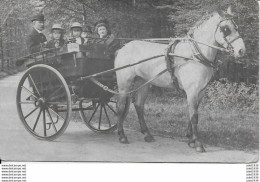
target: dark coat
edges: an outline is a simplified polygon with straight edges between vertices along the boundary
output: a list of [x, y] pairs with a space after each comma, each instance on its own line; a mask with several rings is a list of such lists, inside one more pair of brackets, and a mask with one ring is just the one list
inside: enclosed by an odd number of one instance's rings
[[33, 53], [40, 52], [41, 50], [41, 44], [47, 41], [47, 40], [44, 34], [40, 33], [38, 33], [34, 28], [31, 33], [29, 35], [27, 39], [27, 46], [29, 50], [30, 55], [31, 54]]
[[59, 43], [58, 47], [55, 47], [55, 42], [52, 38], [52, 40], [48, 41], [47, 46], [49, 49], [58, 48], [59, 47], [63, 47], [64, 43], [65, 45], [65, 40], [63, 39], [60, 40]]
[[112, 55], [110, 56], [114, 57], [116, 51], [120, 48], [120, 43], [118, 39], [117, 41], [112, 33], [111, 35], [109, 35], [103, 39], [95, 39], [94, 43], [103, 44], [107, 45], [108, 47], [108, 52]]

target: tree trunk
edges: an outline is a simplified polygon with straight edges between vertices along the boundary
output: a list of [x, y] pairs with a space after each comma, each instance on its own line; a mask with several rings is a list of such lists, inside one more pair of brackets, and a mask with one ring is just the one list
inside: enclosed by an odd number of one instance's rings
[[3, 44], [3, 40], [2, 35], [3, 31], [2, 33], [2, 27], [0, 27], [0, 42], [1, 56], [1, 69], [3, 72], [4, 66], [4, 57]]
[[82, 4], [83, 12], [83, 25], [85, 25], [86, 27], [87, 23], [87, 13], [86, 8], [84, 4]]

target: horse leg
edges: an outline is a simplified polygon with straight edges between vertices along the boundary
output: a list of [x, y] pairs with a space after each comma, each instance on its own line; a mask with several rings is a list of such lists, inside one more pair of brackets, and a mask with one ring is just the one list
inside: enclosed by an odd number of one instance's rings
[[119, 93], [117, 103], [117, 120], [118, 118], [117, 125], [118, 129], [119, 141], [120, 143], [127, 144], [129, 143], [127, 138], [124, 133], [123, 124], [124, 121], [128, 113], [130, 104], [130, 98], [126, 93], [131, 89], [133, 81], [134, 81], [134, 75], [129, 72], [123, 72], [119, 71], [121, 72], [117, 72], [117, 80]]
[[186, 131], [186, 135], [185, 136], [190, 139], [192, 136], [192, 125], [190, 120], [189, 119], [187, 130]]
[[[149, 85], [147, 85], [138, 90], [138, 92], [136, 94], [136, 99], [134, 103], [135, 108], [137, 113], [138, 119], [141, 129], [141, 133], [145, 135], [144, 139], [145, 139], [146, 142], [153, 142], [155, 141], [148, 128], [145, 122], [144, 117], [144, 104], [146, 99], [148, 95], [149, 87]], [[141, 85], [144, 81], [138, 83]]]
[[189, 110], [190, 119], [190, 123], [192, 130], [192, 134], [188, 144], [189, 144], [190, 147], [195, 148], [197, 152], [205, 152], [205, 150], [201, 142], [199, 141], [198, 132], [197, 125], [198, 127], [198, 108], [200, 101], [199, 99], [200, 97], [198, 93], [193, 93], [193, 91], [187, 93], [187, 98]]
[[124, 133], [123, 124], [124, 121], [127, 115], [129, 108], [130, 104], [130, 100], [129, 96], [125, 95], [119, 95], [117, 103], [117, 107], [118, 121], [117, 125], [118, 127], [119, 142], [124, 144], [128, 144], [129, 142], [127, 138]]
[[[189, 120], [186, 132], [186, 135], [185, 136], [190, 139], [191, 139], [191, 138], [193, 134], [192, 129], [192, 125], [191, 120]], [[204, 96], [205, 90], [206, 89], [203, 90], [199, 93], [198, 104], [199, 105], [203, 96]]]

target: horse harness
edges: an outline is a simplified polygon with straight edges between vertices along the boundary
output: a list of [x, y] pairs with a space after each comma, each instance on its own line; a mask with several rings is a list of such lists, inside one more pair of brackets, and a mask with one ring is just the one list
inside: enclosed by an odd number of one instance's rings
[[[174, 86], [176, 87], [179, 92], [180, 92], [180, 90], [177, 77], [174, 74], [174, 67], [175, 69], [174, 60], [174, 56], [171, 56], [168, 54], [173, 53], [174, 53], [175, 48], [177, 45], [181, 40], [179, 39], [175, 39], [173, 38], [170, 42], [166, 49], [165, 55], [165, 59], [167, 67], [167, 69], [170, 74], [173, 81]], [[216, 68], [215, 64], [208, 59], [202, 52], [193, 36], [193, 32], [187, 34], [187, 39], [185, 39], [189, 41], [193, 54], [192, 58], [189, 59], [198, 61], [208, 67], [212, 67], [214, 69]], [[214, 37], [216, 42], [223, 47], [228, 50], [230, 50], [227, 52], [229, 52], [233, 51], [233, 47], [231, 44], [238, 39], [241, 38], [240, 34], [229, 42], [226, 37], [225, 35], [224, 39], [227, 45], [227, 47], [226, 47], [222, 44], [221, 44], [217, 41], [215, 36], [220, 24], [224, 21], [229, 20], [233, 23], [236, 29], [237, 30], [238, 30], [238, 26], [235, 23], [232, 18], [225, 18], [219, 22], [215, 31]]]
[[[166, 65], [167, 69], [170, 74], [174, 86], [180, 94], [182, 92], [179, 86], [178, 80], [176, 76], [174, 74], [175, 66], [176, 68], [174, 57], [169, 55], [170, 53], [174, 53], [175, 49], [177, 45], [181, 40], [173, 38], [170, 42], [166, 49], [165, 53], [165, 57]], [[192, 60], [196, 60], [200, 62], [206, 66], [211, 67], [215, 67], [203, 54], [197, 44], [188, 33], [187, 38], [187, 39], [189, 42], [190, 43], [193, 54], [193, 56], [189, 59]]]
[[174, 57], [170, 56], [169, 53], [174, 53], [175, 48], [176, 46], [180, 41], [181, 40], [173, 39], [172, 39], [166, 49], [165, 56], [166, 65], [167, 69], [170, 74], [171, 78], [173, 82], [173, 84], [176, 88], [178, 92], [182, 91], [180, 90], [177, 77], [174, 74]]
[[[135, 92], [146, 85], [150, 83], [154, 80], [156, 79], [167, 71], [170, 73], [171, 78], [173, 82], [173, 84], [179, 93], [183, 93], [183, 89], [182, 91], [179, 86], [177, 77], [174, 74], [174, 70], [176, 66], [175, 64], [174, 57], [181, 57], [185, 59], [186, 60], [193, 60], [198, 61], [208, 67], [216, 68], [216, 67], [213, 62], [212, 62], [206, 58], [200, 49], [198, 45], [198, 44], [202, 44], [211, 48], [226, 52], [231, 52], [233, 49], [232, 42], [233, 42], [238, 39], [241, 38], [240, 35], [236, 37], [232, 40], [230, 41], [229, 42], [225, 36], [224, 39], [227, 45], [227, 47], [226, 47], [218, 42], [217, 41], [214, 34], [215, 41], [224, 48], [220, 48], [220, 47], [203, 43], [193, 39], [193, 33], [190, 34], [188, 34], [186, 38], [175, 38], [171, 39], [165, 51], [165, 54], [156, 56], [155, 57], [159, 57], [163, 56], [165, 57], [166, 65], [167, 69], [164, 70], [159, 73], [153, 78], [149, 80], [142, 85], [138, 88], [131, 91], [125, 93], [121, 93], [110, 89], [106, 86], [104, 85], [93, 77], [90, 78], [91, 81], [104, 90], [116, 95], [125, 94], [130, 94]], [[182, 40], [189, 41], [193, 52], [193, 56], [191, 57], [187, 57], [174, 54], [174, 51], [178, 43], [182, 41]], [[224, 18], [219, 22], [215, 31], [215, 35], [218, 29], [220, 24], [224, 21], [229, 20], [231, 20], [237, 30], [237, 26], [234, 22], [232, 18]], [[136, 65], [154, 58], [154, 57], [152, 57], [139, 61], [139, 62], [132, 65], [127, 65], [119, 69]], [[186, 63], [182, 64], [177, 66], [181, 66], [185, 64]]]

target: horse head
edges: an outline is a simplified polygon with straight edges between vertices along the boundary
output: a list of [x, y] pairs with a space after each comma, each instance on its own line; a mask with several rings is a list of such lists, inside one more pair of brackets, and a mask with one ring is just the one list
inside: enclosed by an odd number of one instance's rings
[[245, 51], [246, 51], [244, 42], [239, 33], [237, 24], [233, 21], [234, 14], [232, 11], [231, 7], [229, 7], [226, 12], [219, 13], [223, 16], [220, 17], [222, 18], [220, 22], [218, 24], [215, 34], [215, 38], [216, 42], [222, 46], [227, 49], [233, 54], [235, 58], [243, 57], [245, 55]]

